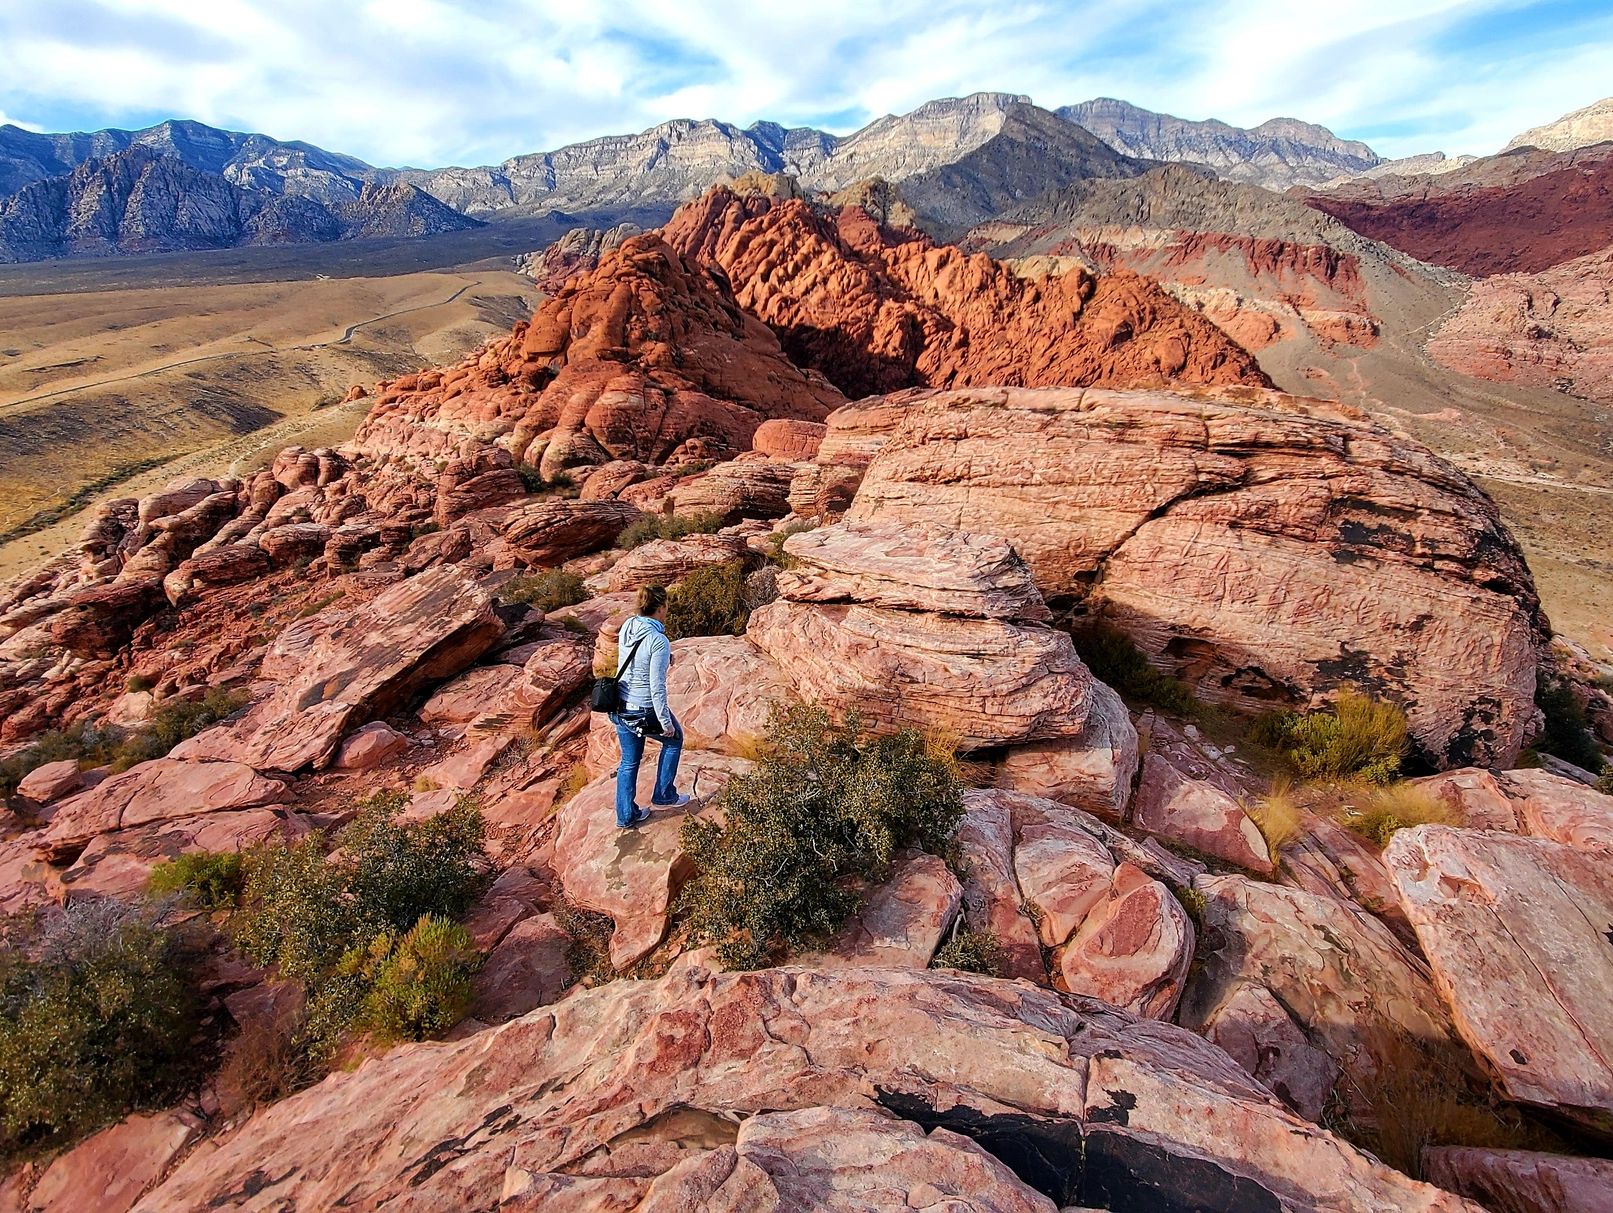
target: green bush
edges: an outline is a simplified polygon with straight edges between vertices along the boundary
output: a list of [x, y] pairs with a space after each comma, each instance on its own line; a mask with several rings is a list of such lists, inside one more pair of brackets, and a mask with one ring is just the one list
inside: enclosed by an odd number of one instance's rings
[[25, 952], [17, 939], [0, 948], [0, 1156], [65, 1144], [137, 1109], [164, 1105], [183, 1093], [195, 1075], [200, 1018], [190, 949], [150, 911], [105, 899], [71, 904]]
[[560, 569], [552, 569], [543, 572], [516, 577], [505, 585], [500, 595], [507, 602], [526, 604], [546, 612], [577, 604], [588, 599], [590, 595], [581, 578], [576, 573]]
[[464, 1017], [472, 998], [472, 978], [482, 959], [465, 927], [438, 916], [424, 915], [401, 937], [392, 931], [379, 934], [365, 947], [349, 951], [341, 967], [344, 974], [360, 976], [367, 989], [355, 1018], [355, 1025], [387, 1041], [425, 1039], [445, 1032]]
[[1361, 779], [1374, 783], [1389, 783], [1398, 777], [1408, 744], [1406, 715], [1398, 706], [1352, 691], [1343, 691], [1331, 709], [1300, 713], [1285, 711], [1269, 713], [1257, 719], [1250, 731], [1250, 740], [1278, 752], [1301, 777], [1308, 779]]
[[931, 963], [931, 968], [948, 968], [995, 977], [1002, 976], [1002, 948], [996, 937], [988, 931], [978, 931], [965, 927], [956, 932], [936, 953]]
[[1586, 715], [1566, 682], [1560, 678], [1542, 671], [1534, 699], [1544, 715], [1544, 728], [1541, 737], [1535, 743], [1538, 750], [1551, 754], [1594, 774], [1599, 774], [1607, 763], [1591, 731]]
[[402, 792], [386, 792], [364, 801], [356, 820], [339, 836], [340, 850], [327, 855], [325, 838], [317, 832], [294, 844], [270, 843], [249, 853], [242, 908], [232, 927], [241, 948], [257, 964], [276, 967], [282, 976], [303, 983], [309, 994], [308, 1045], [318, 1056], [329, 1052], [363, 1009], [373, 976], [352, 958], [381, 938], [410, 931], [425, 915], [454, 921], [465, 914], [484, 885], [483, 820], [475, 805], [468, 799], [442, 814], [420, 822], [401, 824], [394, 819], [408, 799]]
[[617, 537], [616, 546], [622, 549], [632, 549], [653, 541], [662, 539], [677, 540], [692, 534], [714, 533], [724, 526], [722, 515], [712, 512], [701, 512], [685, 515], [644, 515], [632, 523]]
[[694, 636], [743, 635], [750, 613], [747, 598], [744, 561], [737, 560], [718, 565], [699, 568], [687, 575], [669, 590], [665, 626], [668, 637], [674, 640]]
[[691, 818], [683, 825], [682, 842], [695, 870], [680, 899], [695, 941], [715, 944], [723, 964], [751, 968], [824, 937], [842, 925], [860, 902], [855, 879], [882, 877], [898, 848], [915, 844], [936, 853], [947, 849], [962, 814], [961, 787], [955, 757], [934, 750], [912, 729], [884, 736], [864, 736], [856, 715], [837, 727], [821, 707], [775, 708], [752, 772], [732, 777], [717, 800], [724, 821]]
[[575, 497], [580, 489], [571, 473], [560, 471], [546, 481], [539, 469], [522, 463], [516, 469], [527, 492], [532, 494], [568, 497]]
[[792, 536], [816, 529], [818, 523], [809, 519], [797, 519], [774, 531], [767, 541], [768, 559], [783, 569], [793, 568], [797, 561], [784, 551], [784, 544]]
[[1195, 715], [1201, 710], [1201, 705], [1186, 682], [1159, 672], [1151, 665], [1146, 656], [1125, 633], [1108, 624], [1098, 623], [1074, 633], [1073, 638], [1078, 653], [1093, 675], [1131, 702], [1145, 704], [1179, 715]]
[[176, 896], [191, 906], [210, 911], [235, 908], [245, 881], [244, 858], [240, 852], [211, 852], [199, 851], [186, 853], [160, 863], [153, 869], [148, 881], [148, 891], [157, 897]]

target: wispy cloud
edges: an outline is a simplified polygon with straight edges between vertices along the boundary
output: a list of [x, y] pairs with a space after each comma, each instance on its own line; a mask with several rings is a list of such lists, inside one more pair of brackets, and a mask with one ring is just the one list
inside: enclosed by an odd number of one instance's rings
[[1601, 0], [1360, 0], [1322, 12], [1284, 0], [1220, 0], [1192, 7], [1160, 0], [1045, 0], [999, 5], [952, 0], [816, 0], [810, 5], [737, 5], [728, 0], [621, 0], [608, 6], [568, 0], [57, 0], [0, 8], [0, 111], [47, 130], [142, 123], [172, 115], [308, 141], [384, 164], [485, 163], [602, 134], [633, 131], [676, 116], [823, 124], [842, 131], [936, 97], [986, 89], [1023, 92], [1049, 107], [1107, 94], [1191, 118], [1215, 116], [1246, 126], [1280, 114], [1321, 123], [1393, 155], [1425, 150], [1490, 152], [1522, 129], [1588, 103], [1613, 88], [1613, 11]]

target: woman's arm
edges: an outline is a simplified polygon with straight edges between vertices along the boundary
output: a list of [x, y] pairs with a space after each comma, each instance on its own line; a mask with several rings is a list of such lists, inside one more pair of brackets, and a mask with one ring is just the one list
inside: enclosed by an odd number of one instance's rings
[[650, 646], [649, 659], [649, 674], [651, 699], [655, 714], [664, 732], [676, 732], [679, 727], [669, 705], [666, 684], [670, 661], [670, 643], [664, 636], [657, 634], [649, 637], [646, 642]]

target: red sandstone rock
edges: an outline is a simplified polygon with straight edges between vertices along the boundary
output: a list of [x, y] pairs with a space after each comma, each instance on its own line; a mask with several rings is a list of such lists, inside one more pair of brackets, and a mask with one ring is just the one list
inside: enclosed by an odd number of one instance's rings
[[73, 855], [98, 835], [185, 817], [284, 803], [288, 791], [284, 782], [264, 777], [250, 767], [235, 761], [180, 761], [170, 757], [139, 764], [58, 805], [49, 825], [33, 842], [40, 852], [55, 859]]
[[[137, 899], [145, 893], [152, 870], [161, 862], [191, 851], [237, 852], [274, 837], [295, 841], [311, 828], [302, 818], [265, 808], [253, 808], [240, 811], [217, 811], [104, 833], [94, 837], [60, 879], [66, 894], [76, 898], [90, 895]], [[193, 812], [200, 806], [180, 806], [180, 812]]]
[[446, 462], [437, 477], [435, 520], [443, 526], [467, 513], [519, 500], [526, 495], [526, 488], [507, 451], [497, 447], [477, 446]]
[[133, 1116], [92, 1136], [53, 1160], [30, 1195], [26, 1208], [29, 1213], [72, 1213], [92, 1209], [99, 1213], [125, 1213], [136, 1206], [143, 1194], [158, 1183], [172, 1164], [201, 1133], [204, 1126], [194, 1115], [179, 1110]]
[[1037, 930], [1027, 914], [1014, 866], [1015, 836], [1010, 806], [1000, 798], [971, 791], [964, 796], [966, 811], [956, 836], [961, 858], [962, 910], [967, 925], [975, 931], [989, 933], [999, 945], [1004, 976], [1046, 983], [1047, 973], [1042, 959]]
[[743, 537], [738, 535], [693, 535], [681, 540], [656, 540], [632, 550], [608, 569], [586, 580], [587, 587], [594, 593], [613, 593], [636, 590], [647, 585], [670, 586], [696, 570], [748, 559], [750, 551]]
[[1068, 737], [1010, 747], [998, 768], [998, 787], [1062, 802], [1116, 821], [1124, 820], [1138, 766], [1138, 733], [1121, 698], [1102, 682], [1093, 681], [1088, 690], [1086, 720], [1079, 731]]
[[[1031, 1135], [1061, 1181], [1060, 1199], [1088, 1205], [1201, 1204], [1208, 1183], [1227, 1195], [1220, 1208], [1382, 1213], [1479, 1213], [1469, 1202], [1407, 1178], [1282, 1108], [1218, 1049], [1166, 1024], [1143, 1022], [1098, 1002], [1018, 984], [932, 970], [787, 968], [719, 975], [685, 964], [658, 981], [626, 981], [575, 994], [507, 1025], [446, 1044], [406, 1045], [259, 1112], [214, 1150], [188, 1158], [141, 1208], [183, 1213], [233, 1201], [245, 1208], [452, 1208], [529, 1207], [524, 1192], [572, 1209], [629, 1181], [667, 1183], [678, 1208], [696, 1207], [729, 1176], [754, 1174], [729, 1158], [751, 1150], [761, 1172], [778, 1177], [783, 1207], [805, 1207], [826, 1190], [840, 1194], [829, 1207], [1024, 1208], [957, 1203], [1011, 1189], [1005, 1174], [959, 1142], [944, 1159], [914, 1155], [924, 1123], [957, 1126], [990, 1150]], [[850, 1113], [884, 1119], [904, 1145], [875, 1148]], [[760, 1208], [743, 1186], [723, 1208]], [[683, 1186], [686, 1177], [711, 1167], [711, 1186]], [[936, 1131], [924, 1139], [939, 1149], [952, 1139]]]
[[602, 500], [616, 497], [622, 490], [645, 478], [648, 473], [647, 465], [633, 460], [615, 460], [596, 467], [582, 483], [579, 496], [582, 501]]
[[48, 622], [51, 642], [78, 656], [87, 657], [106, 657], [114, 655], [128, 640], [137, 626], [162, 606], [165, 598], [160, 577], [147, 576], [116, 580], [92, 586], [72, 595], [63, 609]]
[[354, 731], [343, 740], [332, 765], [339, 770], [371, 770], [407, 750], [410, 744], [409, 740], [384, 722], [374, 721]]
[[628, 504], [606, 500], [589, 502], [553, 500], [537, 502], [519, 509], [507, 518], [502, 528], [504, 538], [523, 563], [532, 566], [557, 565], [569, 559], [609, 546], [626, 527], [641, 516], [639, 510]]
[[1057, 953], [1054, 961], [1065, 988], [1073, 992], [1090, 995], [1139, 1015], [1169, 1020], [1173, 1017], [1194, 952], [1194, 931], [1184, 911], [1166, 888], [1133, 865], [1122, 862], [1114, 870], [1105, 896], [1094, 905], [1070, 940]]
[[604, 256], [596, 270], [571, 280], [512, 333], [465, 363], [463, 376], [447, 391], [440, 377], [405, 378], [380, 395], [354, 441], [362, 452], [438, 456], [453, 452], [462, 436], [497, 442], [520, 463], [539, 466], [549, 479], [569, 468], [626, 459], [662, 464], [689, 438], [700, 435], [731, 455], [748, 449], [757, 426], [772, 417], [820, 421], [842, 399], [831, 387], [791, 365], [766, 325], [737, 309], [722, 283], [687, 264], [654, 234], [632, 238]]
[[789, 492], [798, 465], [786, 461], [755, 458], [722, 462], [704, 474], [679, 481], [668, 494], [675, 512], [681, 514], [713, 513], [729, 524], [744, 518], [781, 518], [790, 511]]
[[664, 229], [667, 242], [693, 262], [720, 266], [742, 307], [775, 327], [792, 359], [821, 371], [851, 397], [915, 386], [953, 387], [986, 384], [1135, 386], [1175, 379], [1199, 383], [1268, 383], [1253, 358], [1202, 317], [1138, 276], [1119, 272], [1096, 280], [1081, 269], [1042, 283], [1028, 282], [985, 256], [935, 244], [921, 234], [881, 229], [861, 208], [849, 207], [828, 218], [803, 201], [738, 196], [719, 186], [680, 210]]
[[18, 793], [25, 798], [40, 804], [48, 804], [76, 792], [84, 786], [85, 780], [77, 760], [68, 759], [44, 764], [36, 768], [22, 779], [17, 786]]
[[545, 914], [525, 919], [512, 927], [489, 953], [474, 980], [474, 1000], [470, 1014], [484, 1023], [499, 1023], [554, 1001], [572, 981], [567, 955], [572, 940], [551, 915]]
[[796, 462], [810, 461], [816, 458], [827, 427], [821, 422], [787, 419], [772, 419], [761, 424], [753, 436], [753, 449], [760, 454], [772, 459]]
[[1613, 1037], [1613, 949], [1606, 934], [1613, 922], [1613, 881], [1604, 852], [1582, 851], [1546, 839], [1422, 825], [1396, 833], [1384, 856], [1460, 1034], [1491, 1065], [1509, 1098], [1548, 1107], [1606, 1133], [1613, 1124], [1613, 1062], [1606, 1045]]
[[456, 567], [425, 572], [388, 588], [369, 603], [349, 611], [331, 611], [286, 630], [264, 660], [263, 675], [272, 678], [278, 665], [285, 674], [272, 693], [236, 720], [209, 730], [175, 748], [175, 756], [194, 758], [236, 757], [261, 769], [294, 770], [328, 764], [340, 740], [352, 726], [393, 710], [419, 689], [457, 673], [493, 646], [504, 633], [486, 593]]
[[1430, 1182], [1478, 1201], [1495, 1213], [1604, 1213], [1613, 1208], [1613, 1160], [1571, 1157], [1525, 1150], [1496, 1150], [1474, 1147], [1437, 1147], [1424, 1150], [1424, 1167]]
[[1259, 394], [1240, 403], [1157, 393], [980, 390], [935, 394], [914, 407], [871, 463], [848, 519], [852, 522], [926, 523], [1003, 536], [1026, 560], [1049, 599], [1082, 596], [1131, 636], [1157, 664], [1190, 681], [1204, 698], [1255, 712], [1284, 700], [1305, 706], [1345, 682], [1361, 683], [1404, 703], [1420, 750], [1439, 763], [1509, 762], [1518, 754], [1533, 717], [1534, 674], [1544, 627], [1526, 564], [1493, 505], [1463, 474], [1419, 446], [1330, 408]]
[[1261, 984], [1238, 984], [1211, 1014], [1204, 1025], [1206, 1037], [1233, 1057], [1249, 1074], [1262, 1082], [1289, 1106], [1308, 1120], [1320, 1123], [1340, 1074], [1339, 1067], [1325, 1052], [1313, 1046], [1281, 1004]]
[[843, 966], [889, 966], [926, 968], [959, 910], [963, 890], [942, 859], [925, 853], [897, 857], [889, 879], [870, 888], [863, 903], [818, 962], [827, 968]]
[[1186, 777], [1164, 755], [1152, 750], [1143, 758], [1142, 775], [1132, 807], [1132, 823], [1138, 828], [1172, 840], [1244, 868], [1268, 874], [1273, 868], [1272, 858], [1261, 832], [1237, 800], [1211, 782]]

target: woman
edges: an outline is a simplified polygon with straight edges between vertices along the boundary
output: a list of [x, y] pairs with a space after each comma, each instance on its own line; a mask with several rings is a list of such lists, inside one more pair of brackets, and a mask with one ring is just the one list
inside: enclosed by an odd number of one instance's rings
[[620, 665], [618, 672], [625, 709], [611, 718], [619, 737], [622, 756], [617, 775], [616, 816], [621, 828], [635, 828], [649, 818], [651, 811], [636, 804], [636, 782], [647, 736], [660, 744], [657, 778], [651, 800], [654, 806], [679, 807], [689, 804], [690, 796], [678, 794], [675, 785], [683, 739], [681, 728], [667, 702], [666, 678], [671, 661], [670, 643], [663, 628], [668, 594], [663, 586], [653, 585], [639, 590], [636, 614], [623, 623], [617, 642]]

